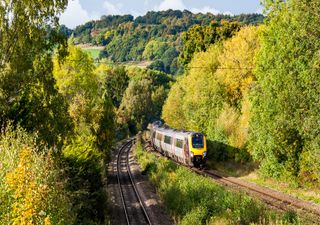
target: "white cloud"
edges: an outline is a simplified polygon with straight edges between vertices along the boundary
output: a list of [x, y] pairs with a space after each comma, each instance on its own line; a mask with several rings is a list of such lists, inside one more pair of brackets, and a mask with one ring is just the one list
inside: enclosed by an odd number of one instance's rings
[[161, 2], [160, 5], [155, 7], [156, 12], [157, 11], [159, 11], [157, 10], [162, 11], [170, 9], [178, 10], [182, 10], [186, 9], [186, 5], [185, 7], [183, 0], [165, 0]]
[[223, 15], [227, 15], [234, 16], [234, 13], [230, 12], [231, 11], [227, 11], [222, 13]]
[[143, 15], [143, 13], [136, 10], [132, 10], [128, 13], [131, 15], [135, 18], [141, 15]]
[[200, 9], [198, 8], [192, 8], [190, 11], [194, 13], [201, 13], [205, 14], [208, 13], [212, 13], [214, 15], [220, 14], [227, 15], [232, 15], [230, 16], [234, 15], [233, 13], [229, 11], [223, 12], [220, 11], [214, 8], [208, 6], [204, 6], [204, 7]]
[[63, 24], [70, 28], [74, 28], [78, 25], [85, 23], [91, 20], [92, 20], [100, 18], [96, 15], [89, 15], [89, 13], [84, 9], [83, 8], [79, 1], [80, 0], [76, 0], [72, 1], [69, 1], [69, 3], [67, 8], [64, 13], [60, 16], [60, 24]]
[[209, 12], [215, 15], [221, 13], [220, 11], [214, 8], [208, 7], [210, 6], [206, 6], [200, 9], [196, 8], [192, 8], [191, 11], [191, 12], [196, 13], [204, 13], [204, 14]]
[[123, 4], [120, 3], [116, 5], [111, 3], [112, 2], [106, 1], [103, 4], [103, 6], [106, 11], [106, 15], [122, 15], [123, 13], [121, 11], [122, 6], [123, 8]]

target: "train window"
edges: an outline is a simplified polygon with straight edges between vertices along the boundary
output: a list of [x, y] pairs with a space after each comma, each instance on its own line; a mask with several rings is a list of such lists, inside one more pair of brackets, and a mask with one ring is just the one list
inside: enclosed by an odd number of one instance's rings
[[183, 141], [179, 139], [176, 139], [176, 147], [181, 148], [183, 148]]
[[203, 136], [202, 134], [194, 134], [192, 137], [192, 147], [195, 148], [202, 148], [204, 147]]
[[171, 144], [171, 137], [170, 136], [166, 136], [165, 134], [164, 141], [166, 144]]

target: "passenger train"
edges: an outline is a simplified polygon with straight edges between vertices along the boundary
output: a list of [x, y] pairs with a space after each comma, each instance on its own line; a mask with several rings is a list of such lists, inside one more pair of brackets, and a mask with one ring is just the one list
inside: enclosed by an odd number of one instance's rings
[[202, 133], [181, 131], [173, 129], [163, 125], [161, 121], [157, 121], [149, 125], [150, 135], [151, 142], [154, 148], [161, 153], [177, 161], [189, 166], [200, 167], [204, 165], [206, 161], [207, 155], [207, 150], [206, 137]]

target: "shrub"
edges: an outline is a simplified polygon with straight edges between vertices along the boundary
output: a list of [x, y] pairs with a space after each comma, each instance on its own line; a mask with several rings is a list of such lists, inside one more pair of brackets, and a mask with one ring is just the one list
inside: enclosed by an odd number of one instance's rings
[[304, 186], [307, 182], [320, 186], [319, 156], [320, 108], [319, 87], [320, 81], [319, 70], [319, 51], [320, 47], [318, 23], [320, 16], [320, 2], [315, 0], [289, 0], [287, 1], [265, 1], [269, 18], [261, 39], [262, 39], [261, 49], [257, 55], [256, 74], [257, 81], [251, 94], [251, 100], [250, 141], [250, 151], [255, 158], [263, 163], [268, 175], [285, 180], [293, 180], [300, 179], [300, 184]]
[[68, 196], [69, 194], [65, 188], [65, 183], [62, 178], [63, 176], [54, 161], [51, 151], [47, 151], [48, 153], [39, 153], [41, 149], [37, 149], [34, 138], [18, 127], [14, 132], [12, 128], [2, 130], [0, 141], [0, 202], [0, 224], [71, 224], [74, 219], [73, 213], [71, 211], [71, 202]]
[[63, 159], [67, 174], [70, 180], [67, 187], [68, 191], [71, 193], [73, 205], [73, 210], [76, 216], [74, 224], [100, 224], [104, 223], [104, 212], [106, 199], [105, 198], [105, 192], [103, 188], [102, 176], [104, 169], [103, 164], [104, 154], [98, 150], [98, 146], [95, 141], [95, 137], [91, 135], [79, 135], [64, 146], [63, 153]]

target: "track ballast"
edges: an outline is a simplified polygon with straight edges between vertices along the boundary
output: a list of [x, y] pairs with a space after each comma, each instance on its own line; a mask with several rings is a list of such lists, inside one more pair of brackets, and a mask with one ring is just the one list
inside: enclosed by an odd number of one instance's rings
[[136, 187], [132, 174], [130, 170], [129, 161], [129, 154], [132, 145], [132, 141], [128, 141], [120, 147], [119, 152], [117, 156], [117, 175], [118, 185], [120, 192], [124, 214], [128, 225], [142, 225], [146, 224], [148, 225], [152, 225], [152, 223], [147, 212], [139, 194]]

